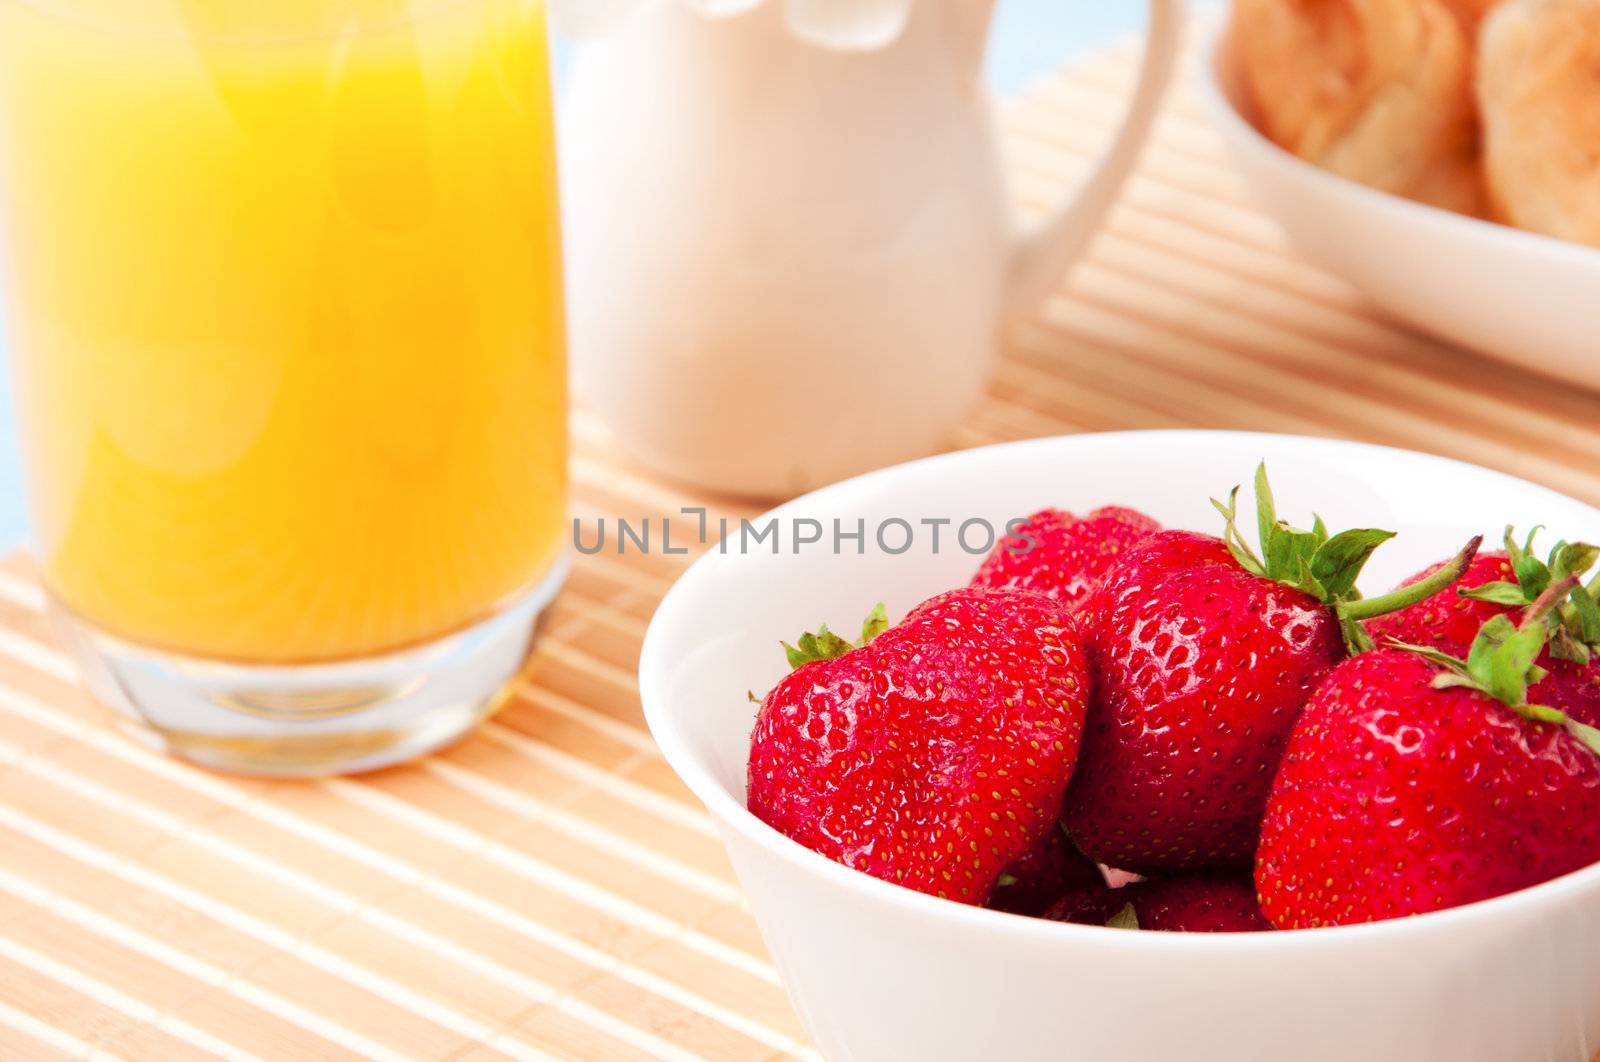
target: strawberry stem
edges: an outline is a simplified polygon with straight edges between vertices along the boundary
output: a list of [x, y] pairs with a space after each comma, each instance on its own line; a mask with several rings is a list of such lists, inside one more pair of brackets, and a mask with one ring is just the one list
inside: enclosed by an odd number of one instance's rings
[[1524, 625], [1546, 621], [1572, 593], [1582, 585], [1579, 575], [1568, 575], [1546, 587], [1524, 613]]
[[1447, 589], [1460, 579], [1472, 562], [1483, 541], [1481, 535], [1472, 539], [1449, 561], [1427, 577], [1384, 595], [1344, 602], [1340, 605], [1343, 614], [1353, 620], [1362, 621], [1403, 609], [1427, 599]]

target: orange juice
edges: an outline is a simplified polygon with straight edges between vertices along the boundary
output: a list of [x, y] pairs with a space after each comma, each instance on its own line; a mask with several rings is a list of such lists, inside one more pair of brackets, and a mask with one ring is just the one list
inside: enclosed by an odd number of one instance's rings
[[551, 569], [565, 520], [565, 372], [558, 224], [544, 14], [533, 0], [0, 0], [0, 222], [7, 253], [7, 314], [38, 556], [53, 594], [82, 619], [137, 643], [213, 659], [267, 663], [342, 659], [418, 644], [483, 618]]

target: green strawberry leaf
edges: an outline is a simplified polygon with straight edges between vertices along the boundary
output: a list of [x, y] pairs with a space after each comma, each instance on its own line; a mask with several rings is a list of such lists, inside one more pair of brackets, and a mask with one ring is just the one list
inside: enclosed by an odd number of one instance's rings
[[1113, 929], [1132, 930], [1140, 929], [1137, 913], [1133, 905], [1129, 902], [1106, 922], [1106, 926]]
[[[807, 638], [804, 636], [800, 639], [801, 645], [797, 647], [786, 642], [779, 642], [785, 652], [787, 663], [792, 671], [808, 663], [821, 659], [814, 650], [806, 647]], [[814, 638], [811, 643], [814, 647]]]
[[1492, 617], [1482, 625], [1470, 648], [1466, 662], [1468, 674], [1482, 682], [1487, 682], [1485, 677], [1490, 669], [1490, 661], [1516, 629], [1515, 623], [1506, 615], [1500, 614]]
[[1548, 640], [1548, 629], [1541, 623], [1524, 624], [1521, 628], [1515, 627], [1506, 615], [1498, 615], [1488, 622], [1470, 650], [1468, 662], [1469, 672], [1483, 684], [1487, 693], [1504, 703], [1514, 706], [1525, 704], [1527, 687], [1541, 677], [1534, 675], [1535, 661]]
[[1522, 713], [1525, 717], [1535, 721], [1551, 724], [1564, 726], [1570, 721], [1568, 716], [1560, 710], [1546, 705], [1521, 705]]
[[880, 602], [871, 611], [863, 624], [860, 639], [855, 647], [862, 647], [889, 628], [889, 623], [885, 605]]
[[1533, 600], [1549, 586], [1551, 579], [1551, 572], [1548, 565], [1530, 554], [1524, 554], [1521, 558], [1513, 563], [1513, 570], [1527, 600]]
[[1600, 730], [1577, 721], [1569, 719], [1566, 725], [1568, 732], [1586, 745], [1591, 751], [1600, 757]]
[[[1536, 527], [1519, 543], [1513, 526], [1505, 529], [1503, 540], [1513, 570], [1514, 580], [1495, 581], [1476, 588], [1457, 588], [1457, 596], [1514, 608], [1530, 608], [1551, 586], [1587, 572], [1600, 560], [1600, 547], [1582, 542], [1559, 541], [1542, 562], [1533, 551], [1534, 542], [1542, 527]], [[1550, 652], [1558, 659], [1587, 663], [1600, 645], [1600, 609], [1596, 605], [1593, 589], [1579, 586], [1551, 614]]]
[[1588, 645], [1580, 641], [1565, 624], [1556, 624], [1549, 642], [1550, 651], [1553, 658], [1572, 662], [1582, 665], [1588, 664], [1592, 654]]
[[1432, 663], [1448, 671], [1450, 675], [1471, 681], [1466, 662], [1433, 647], [1409, 643], [1390, 637], [1386, 642], [1387, 646], [1420, 656]]
[[[1253, 484], [1257, 505], [1258, 541], [1265, 550], [1270, 550], [1270, 544], [1274, 536], [1274, 532], [1280, 525], [1276, 512], [1276, 506], [1264, 460], [1258, 463]], [[1267, 557], [1269, 568], [1272, 559], [1270, 553]]]
[[1266, 577], [1266, 569], [1263, 563], [1250, 548], [1237, 528], [1237, 501], [1240, 488], [1236, 485], [1230, 493], [1228, 502], [1224, 503], [1216, 499], [1211, 499], [1211, 503], [1224, 518], [1225, 526], [1223, 538], [1231, 554], [1244, 569], [1260, 577]]
[[851, 651], [861, 648], [885, 631], [889, 626], [885, 604], [879, 603], [873, 608], [864, 622], [860, 639], [855, 642], [848, 641], [829, 629], [826, 624], [821, 625], [815, 633], [808, 632], [799, 637], [796, 643], [780, 642], [784, 650], [791, 670], [796, 669], [810, 663], [836, 659]]
[[1332, 536], [1320, 515], [1314, 515], [1311, 531], [1299, 529], [1280, 519], [1264, 461], [1257, 468], [1254, 479], [1259, 554], [1246, 542], [1238, 526], [1238, 499], [1240, 488], [1235, 486], [1225, 502], [1213, 499], [1212, 504], [1224, 519], [1223, 538], [1232, 557], [1248, 572], [1299, 590], [1336, 609], [1348, 651], [1353, 655], [1373, 647], [1360, 621], [1406, 607], [1442, 591], [1458, 579], [1475, 554], [1481, 538], [1473, 540], [1453, 561], [1429, 578], [1379, 598], [1364, 600], [1356, 586], [1362, 569], [1378, 547], [1395, 536], [1393, 532], [1371, 528], [1348, 530]]
[[1477, 680], [1468, 675], [1451, 672], [1441, 672], [1431, 681], [1431, 686], [1436, 689], [1446, 689], [1459, 687], [1472, 689], [1480, 692], [1484, 692]]
[[1513, 623], [1507, 614], [1496, 615], [1484, 624], [1464, 661], [1429, 647], [1415, 646], [1390, 638], [1393, 647], [1417, 654], [1442, 669], [1431, 683], [1436, 688], [1466, 687], [1501, 701], [1529, 721], [1561, 727], [1600, 757], [1600, 730], [1582, 723], [1551, 706], [1527, 703], [1527, 690], [1549, 675], [1536, 661], [1553, 631], [1564, 634], [1565, 628], [1556, 617], [1568, 596], [1584, 591], [1577, 574], [1570, 574], [1553, 582], [1527, 610], [1520, 626]]
[[1311, 573], [1322, 589], [1324, 600], [1340, 600], [1351, 596], [1356, 591], [1356, 583], [1364, 566], [1378, 547], [1395, 537], [1395, 533], [1379, 529], [1353, 529], [1341, 533], [1323, 542], [1311, 561]]
[[1600, 547], [1583, 542], [1573, 543], [1560, 542], [1553, 552], [1550, 563], [1553, 578], [1559, 580], [1571, 575], [1582, 575], [1588, 572], [1600, 558]]
[[833, 632], [824, 624], [814, 633], [805, 633], [798, 640], [797, 645], [782, 643], [791, 668], [797, 668], [807, 663], [835, 659], [855, 647]]
[[1578, 625], [1577, 638], [1587, 646], [1600, 645], [1600, 607], [1589, 587], [1579, 586], [1572, 591], [1569, 600]]
[[1312, 572], [1312, 560], [1323, 543], [1313, 532], [1298, 530], [1279, 520], [1272, 528], [1263, 543], [1266, 568], [1268, 577], [1320, 598], [1320, 593]]
[[1504, 581], [1497, 581], [1470, 588], [1458, 588], [1457, 593], [1459, 597], [1499, 604], [1511, 607], [1525, 607], [1529, 602], [1525, 590], [1519, 583]]
[[1531, 554], [1534, 540], [1539, 531], [1543, 529], [1543, 525], [1537, 525], [1529, 532], [1524, 543], [1519, 544], [1514, 537], [1514, 526], [1508, 525], [1504, 531], [1503, 542], [1514, 570], [1527, 556]]

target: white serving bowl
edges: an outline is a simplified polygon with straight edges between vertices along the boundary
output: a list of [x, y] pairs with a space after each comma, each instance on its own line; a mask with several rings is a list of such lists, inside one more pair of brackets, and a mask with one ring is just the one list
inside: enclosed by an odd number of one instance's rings
[[1257, 130], [1225, 23], [1203, 58], [1199, 87], [1203, 104], [1255, 197], [1278, 221], [1312, 262], [1348, 281], [1394, 317], [1421, 330], [1503, 360], [1591, 386], [1600, 386], [1600, 351], [1594, 338], [1596, 306], [1600, 304], [1600, 250], [1457, 214], [1378, 191], [1319, 168], [1282, 149]]
[[1376, 555], [1367, 587], [1382, 587], [1507, 521], [1600, 542], [1600, 511], [1503, 474], [1431, 456], [1360, 444], [1289, 436], [1195, 431], [1104, 434], [1035, 440], [927, 459], [850, 480], [794, 501], [771, 514], [786, 521], [868, 522], [865, 554], [812, 547], [795, 554], [785, 525], [781, 551], [709, 553], [674, 586], [651, 623], [640, 664], [647, 719], [665, 757], [713, 815], [796, 1010], [826, 1057], [837, 1062], [1029, 1062], [1284, 1062], [1586, 1062], [1600, 1041], [1600, 865], [1507, 897], [1402, 921], [1313, 931], [1212, 936], [1126, 931], [1046, 922], [972, 908], [900, 888], [833, 863], [772, 830], [744, 809], [747, 742], [756, 709], [745, 692], [770, 688], [786, 670], [778, 642], [824, 621], [846, 630], [880, 599], [896, 618], [920, 600], [965, 581], [978, 563], [943, 537], [936, 555], [926, 533], [906, 554], [886, 555], [870, 541], [879, 520], [984, 517], [999, 524], [1051, 504], [1081, 510], [1109, 503], [1132, 504], [1172, 526], [1216, 530], [1219, 519], [1207, 503], [1267, 459], [1282, 514], [1299, 522], [1315, 507], [1332, 527], [1383, 526], [1403, 532]]

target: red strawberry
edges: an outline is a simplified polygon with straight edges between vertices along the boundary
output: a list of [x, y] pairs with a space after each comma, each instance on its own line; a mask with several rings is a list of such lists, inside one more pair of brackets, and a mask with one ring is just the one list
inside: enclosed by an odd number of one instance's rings
[[1126, 886], [1116, 892], [1133, 908], [1139, 929], [1186, 932], [1253, 932], [1273, 929], [1257, 903], [1254, 882], [1248, 877], [1189, 876], [1145, 881]]
[[1040, 915], [1056, 901], [1069, 892], [1086, 888], [1105, 887], [1104, 877], [1099, 867], [1075, 848], [1060, 828], [1050, 831], [1002, 874], [988, 904], [993, 909], [1028, 915]]
[[1361, 566], [1391, 532], [1359, 529], [1330, 537], [1319, 519], [1312, 531], [1298, 531], [1279, 521], [1263, 468], [1256, 479], [1262, 557], [1247, 548], [1236, 528], [1236, 503], [1218, 504], [1226, 519], [1227, 540], [1182, 531], [1159, 532], [1122, 555], [1108, 572], [1084, 615], [1090, 625], [1096, 690], [1086, 731], [1082, 759], [1065, 802], [1063, 821], [1080, 849], [1100, 863], [1152, 875], [1249, 866], [1272, 777], [1295, 718], [1323, 674], [1346, 655], [1346, 645], [1367, 646], [1359, 619], [1421, 600], [1449, 583], [1467, 562], [1475, 543], [1447, 570], [1385, 599], [1362, 601], [1353, 587]]
[[1518, 629], [1505, 615], [1491, 618], [1470, 650], [1468, 662], [1390, 648], [1364, 653], [1338, 667], [1312, 698], [1295, 729], [1267, 805], [1256, 868], [1257, 889], [1269, 920], [1282, 929], [1364, 922], [1448, 908], [1521, 889], [1600, 860], [1600, 733], [1545, 706], [1530, 706], [1525, 696], [1548, 631], [1542, 616], [1534, 615]]
[[1116, 889], [1086, 885], [1071, 890], [1047, 910], [1043, 917], [1054, 921], [1159, 931], [1194, 932], [1253, 932], [1273, 929], [1256, 902], [1255, 885], [1248, 877], [1198, 875], [1136, 882]]
[[[1459, 591], [1514, 578], [1507, 553], [1500, 551], [1487, 551], [1477, 555], [1455, 586], [1404, 609], [1373, 619], [1366, 624], [1369, 634], [1380, 647], [1392, 639], [1412, 644], [1428, 645], [1452, 655], [1464, 657], [1485, 622], [1496, 615], [1520, 611], [1504, 605], [1462, 596]], [[1424, 569], [1401, 584], [1408, 587], [1433, 574], [1447, 562], [1442, 561]]]
[[[1123, 890], [1090, 883], [1072, 889], [1047, 908], [1041, 917], [1047, 920], [1084, 925], [1107, 926], [1128, 904], [1120, 895]], [[1130, 928], [1120, 924], [1117, 928]]]
[[881, 632], [881, 611], [869, 623], [859, 648], [824, 630], [788, 649], [795, 669], [767, 695], [755, 722], [748, 769], [748, 806], [758, 817], [798, 842], [848, 866], [908, 887], [972, 904], [985, 903], [1002, 872], [1055, 828], [1060, 802], [1078, 754], [1088, 690], [1087, 665], [1075, 621], [1063, 606], [1039, 594], [969, 588], [943, 594], [916, 607], [899, 625]]
[[[1585, 543], [1558, 543], [1544, 562], [1531, 552], [1535, 532], [1519, 545], [1508, 526], [1504, 536], [1505, 550], [1478, 554], [1455, 588], [1368, 623], [1368, 632], [1381, 646], [1392, 641], [1433, 648], [1454, 657], [1465, 657], [1481, 628], [1494, 616], [1505, 615], [1515, 623], [1552, 583], [1586, 572], [1600, 555], [1600, 550]], [[1552, 613], [1554, 639], [1537, 661], [1550, 675], [1530, 690], [1531, 697], [1595, 725], [1600, 725], [1600, 661], [1593, 660], [1596, 643], [1600, 643], [1600, 616], [1590, 589], [1576, 587], [1568, 603]], [[1409, 585], [1425, 578], [1441, 566], [1433, 565], [1401, 585]]]
[[1159, 523], [1140, 512], [1123, 507], [1105, 507], [1080, 517], [1058, 509], [1044, 509], [1010, 530], [1017, 532], [1004, 538], [988, 556], [971, 581], [972, 586], [1040, 591], [1075, 608], [1088, 598], [1102, 575], [1119, 554], [1160, 529]]

